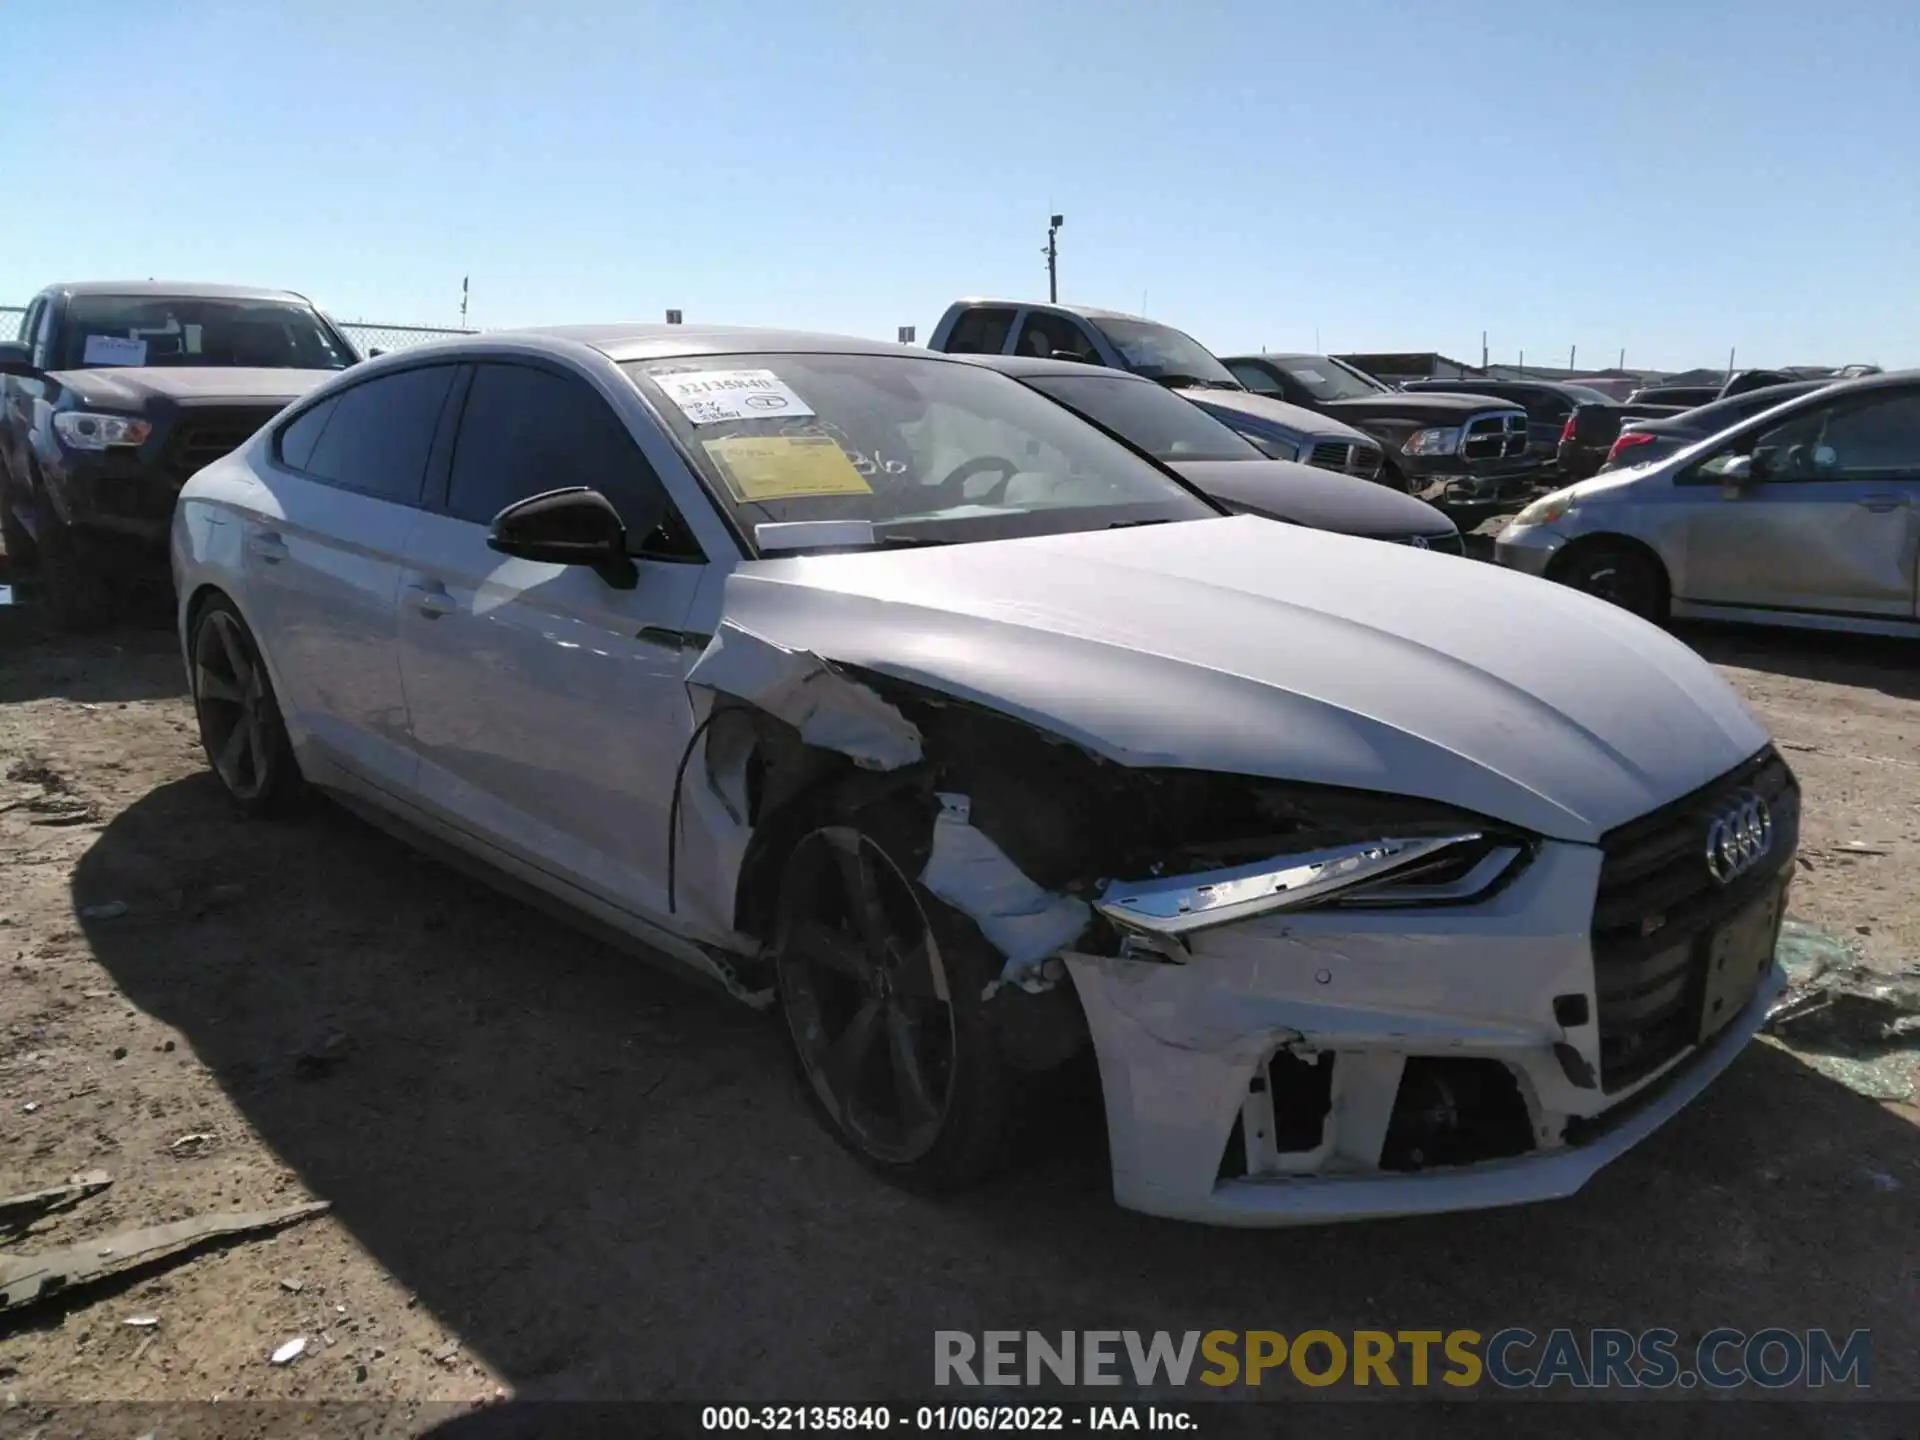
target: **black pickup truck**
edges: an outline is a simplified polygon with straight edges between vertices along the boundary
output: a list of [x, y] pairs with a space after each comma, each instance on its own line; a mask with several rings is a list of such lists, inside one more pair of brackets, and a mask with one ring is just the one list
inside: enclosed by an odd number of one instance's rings
[[41, 606], [59, 629], [88, 629], [113, 619], [126, 595], [167, 575], [167, 537], [176, 496], [191, 474], [237, 447], [275, 413], [329, 374], [361, 358], [340, 330], [305, 298], [289, 292], [222, 286], [122, 282], [54, 285], [40, 292], [28, 306], [18, 340], [0, 343], [0, 534], [16, 594]]
[[1332, 356], [1265, 353], [1221, 358], [1232, 376], [1252, 392], [1311, 410], [1366, 431], [1384, 446], [1388, 470], [1399, 487], [1421, 497], [1457, 500], [1484, 500], [1528, 492], [1545, 471], [1550, 459], [1530, 450], [1528, 412], [1515, 402], [1482, 393], [1459, 394], [1397, 391]]

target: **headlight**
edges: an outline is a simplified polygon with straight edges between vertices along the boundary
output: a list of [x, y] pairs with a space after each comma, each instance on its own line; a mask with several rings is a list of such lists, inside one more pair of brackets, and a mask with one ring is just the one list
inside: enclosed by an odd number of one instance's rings
[[1555, 492], [1533, 502], [1524, 508], [1516, 515], [1511, 523], [1514, 528], [1549, 525], [1577, 512], [1577, 495], [1570, 489]]
[[109, 448], [137, 446], [145, 441], [153, 431], [148, 421], [125, 416], [84, 412], [59, 412], [53, 418], [54, 430], [62, 443], [71, 449], [85, 451], [101, 451]]
[[1439, 427], [1418, 430], [1408, 437], [1401, 447], [1404, 454], [1411, 456], [1441, 456], [1453, 454], [1457, 447], [1460, 435], [1459, 427]]
[[1482, 901], [1517, 875], [1534, 848], [1535, 838], [1504, 825], [1427, 801], [1306, 787], [1274, 786], [1265, 809], [1301, 822], [1290, 837], [1270, 834], [1263, 858], [1247, 860], [1248, 836], [1236, 862], [1206, 869], [1181, 865], [1182, 873], [1103, 883], [1094, 909], [1125, 936], [1142, 942], [1122, 950], [1146, 958], [1183, 959], [1185, 934], [1282, 910], [1452, 906]]

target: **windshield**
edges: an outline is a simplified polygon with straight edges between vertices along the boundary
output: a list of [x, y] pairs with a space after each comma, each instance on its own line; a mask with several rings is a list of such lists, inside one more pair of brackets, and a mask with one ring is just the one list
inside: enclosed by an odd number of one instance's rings
[[1614, 403], [1609, 396], [1599, 391], [1578, 385], [1568, 385], [1564, 388], [1569, 397], [1577, 404], [1610, 404]]
[[1051, 376], [1036, 377], [1024, 382], [1162, 461], [1260, 460], [1266, 457], [1246, 440], [1201, 409], [1158, 385], [1111, 374], [1084, 378]]
[[1334, 401], [1369, 397], [1382, 393], [1390, 393], [1387, 387], [1329, 356], [1290, 356], [1286, 357], [1268, 357], [1315, 398], [1322, 401]]
[[356, 362], [347, 343], [310, 308], [279, 301], [96, 295], [78, 295], [68, 300], [55, 369], [71, 370], [109, 366], [242, 367], [341, 370]]
[[[798, 352], [635, 361], [623, 367], [641, 386], [693, 459], [711, 493], [762, 550], [772, 548], [756, 526], [825, 521], [869, 522], [877, 545], [948, 543], [1213, 517], [1221, 512], [1152, 464], [1017, 381], [973, 364], [896, 356]], [[821, 529], [819, 545], [847, 545], [845, 526]], [[809, 548], [804, 530], [781, 535], [781, 548]]]
[[1191, 337], [1170, 327], [1149, 322], [1115, 318], [1098, 318], [1091, 320], [1123, 356], [1128, 368], [1153, 380], [1179, 378], [1236, 389], [1243, 388], [1221, 362]]

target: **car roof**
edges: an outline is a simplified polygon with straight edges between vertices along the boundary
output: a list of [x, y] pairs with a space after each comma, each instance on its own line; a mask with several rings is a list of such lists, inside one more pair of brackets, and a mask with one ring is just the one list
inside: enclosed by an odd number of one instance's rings
[[307, 298], [295, 291], [223, 284], [192, 282], [161, 282], [149, 281], [96, 281], [59, 283], [46, 288], [72, 297], [92, 295], [178, 299], [214, 299], [265, 300], [311, 304]]
[[1053, 376], [1114, 378], [1149, 385], [1157, 382], [1132, 372], [1101, 365], [1021, 355], [967, 355], [959, 357], [1018, 378]]
[[1330, 355], [1301, 352], [1275, 352], [1263, 351], [1255, 354], [1240, 354], [1219, 357], [1224, 361], [1244, 362], [1251, 361], [1318, 361], [1335, 359]]
[[1165, 322], [1153, 321], [1145, 317], [1115, 310], [1060, 302], [1045, 302], [984, 297], [966, 297], [956, 301], [948, 309], [961, 308], [988, 307], [1058, 312], [1086, 319], [1124, 320], [1147, 324], [1165, 325]]
[[1474, 386], [1499, 386], [1511, 388], [1527, 388], [1569, 395], [1572, 391], [1588, 388], [1579, 382], [1541, 379], [1517, 379], [1454, 377], [1426, 377], [1408, 381], [1406, 388], [1421, 387], [1430, 388], [1445, 387], [1458, 387], [1470, 394]]
[[440, 343], [436, 348], [453, 348], [500, 341], [538, 341], [545, 338], [584, 344], [619, 362], [730, 354], [819, 353], [862, 354], [908, 357], [946, 362], [953, 357], [916, 346], [820, 332], [719, 325], [692, 326], [639, 323], [534, 327], [496, 331]]

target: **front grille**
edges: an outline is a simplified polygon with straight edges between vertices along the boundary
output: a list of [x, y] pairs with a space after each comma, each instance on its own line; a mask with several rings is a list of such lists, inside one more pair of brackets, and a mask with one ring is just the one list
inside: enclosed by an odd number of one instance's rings
[[1382, 467], [1383, 457], [1379, 448], [1371, 444], [1336, 441], [1315, 442], [1303, 458], [1312, 466], [1349, 474], [1368, 479], [1377, 478]]
[[[1771, 746], [1753, 759], [1682, 799], [1606, 834], [1601, 842], [1604, 855], [1591, 934], [1594, 961], [1603, 1090], [1612, 1092], [1636, 1083], [1690, 1047], [1697, 1037], [1706, 979], [1706, 945], [1714, 929], [1777, 882], [1782, 869], [1792, 864], [1798, 836], [1799, 790], [1790, 768]], [[1766, 802], [1773, 824], [1773, 846], [1766, 859], [1728, 885], [1719, 883], [1707, 869], [1706, 838], [1712, 819], [1742, 792], [1751, 790]]]
[[277, 404], [187, 412], [181, 417], [167, 445], [162, 465], [182, 484], [196, 472], [235, 450], [279, 410]]
[[1518, 459], [1525, 455], [1529, 442], [1528, 420], [1523, 412], [1490, 413], [1473, 416], [1465, 426], [1460, 448], [1461, 457], [1470, 463], [1488, 463]]

